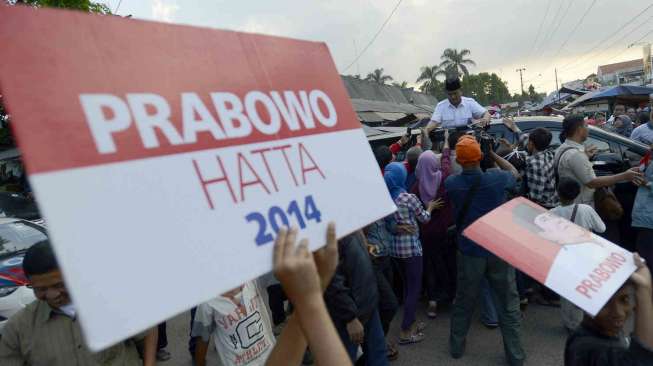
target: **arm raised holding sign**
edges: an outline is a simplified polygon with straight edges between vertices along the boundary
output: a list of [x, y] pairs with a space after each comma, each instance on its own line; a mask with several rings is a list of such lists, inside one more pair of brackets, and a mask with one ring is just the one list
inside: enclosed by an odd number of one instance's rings
[[330, 224], [327, 231], [327, 245], [312, 255], [308, 249], [308, 242], [304, 239], [295, 247], [297, 229], [281, 229], [275, 242], [274, 253], [274, 273], [281, 283], [288, 297], [295, 307], [296, 311], [290, 319], [266, 363], [267, 366], [286, 365], [300, 365], [305, 349], [309, 346], [316, 360], [316, 364], [325, 366], [334, 365], [352, 365], [327, 311], [323, 297], [323, 292], [333, 277], [338, 261], [338, 251], [334, 224]]

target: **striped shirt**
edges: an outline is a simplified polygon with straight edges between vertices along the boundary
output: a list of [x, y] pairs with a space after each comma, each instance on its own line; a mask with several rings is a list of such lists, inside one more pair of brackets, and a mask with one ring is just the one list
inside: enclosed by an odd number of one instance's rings
[[[430, 221], [431, 215], [425, 210], [417, 195], [404, 192], [399, 195], [395, 201], [398, 209], [395, 214], [395, 218], [397, 225], [410, 225], [416, 228], [418, 221], [424, 223]], [[406, 258], [418, 256], [422, 256], [422, 249], [419, 237], [419, 233], [413, 234], [399, 234], [395, 235], [394, 246], [392, 256], [399, 258]]]
[[92, 353], [84, 343], [78, 321], [52, 309], [45, 301], [36, 300], [10, 318], [4, 328], [0, 342], [0, 365], [6, 366], [42, 365], [53, 366], [135, 366], [142, 365], [133, 339], [129, 339], [98, 353]]

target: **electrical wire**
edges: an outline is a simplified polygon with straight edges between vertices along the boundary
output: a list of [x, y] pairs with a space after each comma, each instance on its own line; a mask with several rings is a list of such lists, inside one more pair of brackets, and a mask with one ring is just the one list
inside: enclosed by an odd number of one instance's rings
[[551, 5], [553, 1], [554, 0], [549, 0], [548, 3], [545, 13], [544, 17], [543, 17], [537, 32], [535, 39], [533, 43], [533, 46], [528, 56], [528, 58], [530, 58], [535, 50], [535, 48], [539, 39], [542, 29], [543, 26], [549, 13]]
[[565, 71], [572, 70], [585, 65], [589, 62], [594, 61], [592, 60], [599, 57], [599, 56], [604, 54], [615, 46], [621, 42], [625, 40], [625, 38], [629, 36], [635, 32], [635, 31], [639, 30], [652, 19], [653, 19], [653, 15], [639, 24], [627, 33], [605, 48], [597, 54], [593, 55], [593, 57], [585, 61], [568, 68], [564, 69]]
[[614, 32], [607, 37], [600, 41], [587, 51], [584, 52], [585, 56], [576, 59], [571, 62], [566, 64], [561, 67], [561, 69], [564, 69], [571, 65], [572, 65], [588, 57], [592, 57], [591, 53], [598, 48], [604, 43], [617, 34], [642, 15], [652, 7], [653, 7], [653, 3], [652, 3], [636, 15], [627, 21]]
[[384, 28], [390, 20], [402, 2], [404, 0], [399, 0], [392, 11], [389, 15], [376, 33], [370, 41], [357, 56], [348, 66], [343, 69], [342, 73], [344, 73], [351, 68], [369, 48], [374, 42], [380, 34]]
[[568, 1], [567, 6], [560, 20], [554, 28], [553, 30], [550, 34], [545, 43], [549, 43], [549, 41], [552, 41], [555, 35], [564, 21], [566, 17], [569, 13], [569, 10], [572, 4], [572, 1]]
[[[561, 0], [557, 10], [555, 14], [552, 19], [551, 23], [549, 24], [549, 28], [552, 29], [554, 28], [561, 11], [564, 4], [564, 0]], [[536, 50], [540, 49], [544, 46], [548, 39], [548, 37], [544, 38], [543, 37], [543, 41]]]
[[554, 59], [559, 55], [562, 50], [567, 44], [568, 42], [578, 29], [583, 23], [586, 17], [592, 9], [596, 3], [597, 1], [598, 0], [593, 0], [589, 7], [586, 10], [582, 16], [579, 22], [577, 22], [575, 26], [571, 32], [569, 32], [567, 37], [560, 47], [556, 53], [554, 57]]
[[119, 0], [118, 5], [117, 4], [115, 11], [114, 9], [114, 14], [118, 14], [117, 13], [120, 7], [121, 6], [122, 0]]

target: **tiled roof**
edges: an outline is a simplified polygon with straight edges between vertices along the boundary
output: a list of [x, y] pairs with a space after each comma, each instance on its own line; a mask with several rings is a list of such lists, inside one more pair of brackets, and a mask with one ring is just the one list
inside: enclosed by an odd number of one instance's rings
[[602, 74], [611, 74], [624, 69], [629, 69], [636, 68], [641, 66], [643, 69], [643, 62], [641, 58], [639, 59], [604, 65], [600, 65], [597, 70]]

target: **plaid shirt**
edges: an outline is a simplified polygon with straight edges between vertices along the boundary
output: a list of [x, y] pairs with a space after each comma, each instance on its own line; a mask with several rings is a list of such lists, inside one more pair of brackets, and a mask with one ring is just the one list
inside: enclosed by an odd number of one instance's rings
[[[418, 197], [416, 195], [404, 192], [399, 195], [395, 201], [398, 209], [395, 215], [396, 225], [410, 225], [417, 227], [418, 221], [422, 223], [428, 222], [431, 216], [424, 208]], [[399, 234], [395, 235], [394, 246], [392, 256], [399, 258], [407, 258], [411, 257], [422, 256], [422, 249], [419, 237], [419, 233], [413, 234]]]
[[556, 185], [554, 168], [555, 158], [554, 160], [555, 152], [552, 148], [530, 156], [527, 160], [526, 174], [529, 193], [529, 198], [533, 201], [547, 208], [552, 208], [557, 206], [559, 201], [556, 190]]

